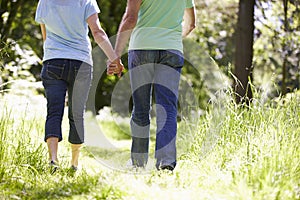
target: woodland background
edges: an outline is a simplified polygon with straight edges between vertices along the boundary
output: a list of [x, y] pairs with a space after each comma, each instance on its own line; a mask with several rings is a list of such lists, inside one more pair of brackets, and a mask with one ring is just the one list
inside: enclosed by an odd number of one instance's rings
[[[194, 45], [185, 45], [185, 51], [198, 57], [195, 66], [191, 67], [186, 63], [183, 73], [190, 85], [195, 89], [198, 96], [201, 108], [205, 108], [212, 89], [205, 87], [217, 81], [214, 77], [207, 78], [201, 72], [210, 70], [212, 74], [214, 70], [219, 70], [230, 79], [238, 101], [249, 101], [252, 97], [252, 85], [258, 90], [267, 90], [267, 98], [273, 98], [299, 89], [300, 31], [300, 4], [298, 0], [281, 0], [277, 1], [271, 0], [228, 0], [224, 1], [212, 0], [196, 0], [197, 16], [197, 27], [186, 41], [187, 44], [191, 43]], [[42, 66], [42, 40], [39, 26], [34, 20], [35, 12], [38, 1], [14, 0], [0, 0], [0, 59], [0, 83], [18, 79], [26, 79], [30, 81], [41, 81], [39, 76]], [[101, 11], [99, 15], [101, 23], [109, 37], [114, 37], [126, 6], [126, 1], [122, 0], [102, 0], [98, 2]], [[95, 77], [94, 83], [95, 107], [96, 111], [110, 104], [111, 93], [117, 81], [117, 77], [108, 77], [104, 74], [100, 77]], [[97, 55], [94, 55], [95, 69], [95, 74], [99, 76], [99, 72], [106, 65], [97, 60], [102, 52], [97, 51]], [[126, 55], [123, 55], [123, 61], [126, 65]], [[218, 67], [211, 68], [212, 63]], [[4, 87], [9, 88], [9, 83]], [[93, 47], [97, 46], [93, 41]]]

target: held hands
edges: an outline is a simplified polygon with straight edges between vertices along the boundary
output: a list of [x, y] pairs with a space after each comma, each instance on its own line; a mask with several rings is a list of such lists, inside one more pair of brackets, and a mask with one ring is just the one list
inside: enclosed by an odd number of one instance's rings
[[117, 74], [119, 78], [120, 76], [121, 78], [122, 72], [124, 70], [124, 66], [121, 61], [120, 59], [117, 59], [112, 62], [108, 60], [107, 63], [107, 75], [112, 75]]

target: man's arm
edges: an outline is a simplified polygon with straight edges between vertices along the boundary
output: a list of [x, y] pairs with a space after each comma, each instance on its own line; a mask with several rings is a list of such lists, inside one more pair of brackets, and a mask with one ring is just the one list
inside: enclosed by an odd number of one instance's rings
[[196, 27], [196, 22], [195, 11], [195, 7], [190, 7], [192, 8], [186, 8], [184, 12], [184, 23], [183, 27], [182, 36], [185, 37]]
[[126, 10], [124, 14], [121, 22], [119, 28], [115, 46], [115, 50], [118, 57], [122, 57], [121, 56], [128, 42], [131, 35], [132, 31], [136, 25], [138, 18], [138, 14], [142, 0], [127, 0], [127, 5]]

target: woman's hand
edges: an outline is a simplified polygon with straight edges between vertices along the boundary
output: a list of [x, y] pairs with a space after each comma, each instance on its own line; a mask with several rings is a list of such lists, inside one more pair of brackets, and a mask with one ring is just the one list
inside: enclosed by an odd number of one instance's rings
[[107, 75], [112, 75], [117, 74], [119, 78], [120, 76], [121, 78], [122, 73], [124, 69], [124, 65], [122, 63], [120, 59], [117, 59], [112, 62], [110, 61], [107, 61]]

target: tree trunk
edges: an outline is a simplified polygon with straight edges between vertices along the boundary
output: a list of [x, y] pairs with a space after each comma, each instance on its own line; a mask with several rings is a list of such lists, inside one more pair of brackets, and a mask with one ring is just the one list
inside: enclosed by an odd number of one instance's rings
[[[10, 2], [10, 3], [7, 1], [1, 1], [1, 10], [0, 8], [1, 19], [0, 26], [1, 24], [0, 31], [1, 45], [5, 45], [7, 39], [11, 33], [12, 29], [12, 25], [13, 21], [15, 18], [19, 9], [21, 6], [24, 0], [16, 0], [18, 1]], [[6, 12], [10, 13], [9, 14], [5, 23], [4, 22], [2, 16], [3, 12], [4, 14]]]
[[2, 38], [4, 25], [4, 19], [2, 15], [6, 12], [8, 11], [8, 0], [0, 0], [0, 38]]
[[[283, 39], [282, 50], [283, 63], [282, 66], [282, 82], [281, 89], [282, 95], [285, 95], [287, 92], [287, 83], [286, 85], [287, 79], [287, 69], [288, 49], [286, 40], [285, 38]], [[289, 31], [287, 15], [288, 4], [288, 0], [283, 0], [284, 14], [284, 32], [285, 34]]]
[[253, 44], [254, 24], [254, 12], [255, 0], [240, 0], [239, 4], [238, 21], [236, 33], [236, 41], [235, 64], [235, 68], [234, 73], [237, 79], [234, 86], [234, 90], [236, 94], [236, 102], [239, 103], [245, 103], [243, 102], [249, 103], [252, 98], [252, 92], [250, 84], [253, 80], [252, 73]]

